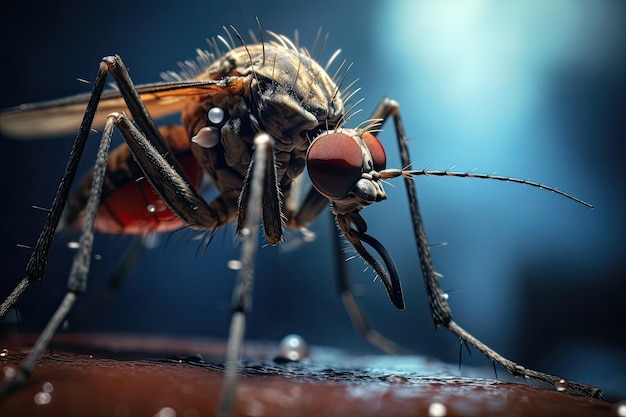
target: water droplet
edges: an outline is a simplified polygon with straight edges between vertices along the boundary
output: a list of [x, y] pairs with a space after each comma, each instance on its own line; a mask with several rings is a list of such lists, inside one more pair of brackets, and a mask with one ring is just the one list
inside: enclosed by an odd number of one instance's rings
[[79, 247], [79, 242], [75, 241], [72, 241], [67, 243], [67, 247], [70, 249], [78, 249]]
[[569, 383], [567, 380], [563, 379], [559, 379], [558, 381], [555, 381], [554, 385], [557, 391], [560, 392], [565, 392], [567, 389], [569, 385]]
[[147, 211], [150, 213], [154, 213], [156, 212], [156, 208], [155, 205], [151, 204], [148, 204], [146, 207]]
[[239, 270], [242, 268], [242, 264], [241, 261], [234, 259], [227, 261], [227, 267], [232, 270]]
[[246, 228], [242, 228], [240, 231], [240, 235], [243, 237], [250, 235], [250, 229]]
[[220, 141], [221, 136], [219, 130], [214, 127], [204, 127], [199, 130], [196, 135], [192, 137], [191, 141], [204, 148], [211, 148], [217, 145]]
[[386, 382], [397, 384], [403, 384], [409, 382], [409, 378], [406, 377], [402, 375], [393, 374], [386, 376]]
[[626, 400], [623, 400], [618, 402], [614, 405], [614, 409], [615, 413], [618, 417], [626, 417]]
[[428, 416], [431, 417], [443, 417], [447, 415], [447, 410], [446, 406], [441, 403], [437, 402], [434, 402], [429, 405], [428, 410]]
[[16, 374], [16, 370], [11, 366], [6, 366], [4, 367], [3, 368], [3, 372], [5, 379], [5, 380], [12, 379]]
[[161, 409], [153, 416], [156, 417], [176, 417], [176, 412], [173, 408], [169, 407], [165, 407]]
[[302, 337], [296, 334], [290, 334], [285, 336], [280, 343], [279, 348], [280, 352], [279, 357], [294, 361], [300, 360], [305, 358], [309, 356], [309, 352], [308, 347], [306, 343]]
[[54, 389], [54, 387], [52, 383], [50, 382], [45, 382], [43, 385], [43, 392], [47, 393], [51, 393]]
[[222, 108], [216, 107], [214, 107], [209, 110], [208, 115], [208, 120], [213, 123], [215, 124], [219, 124], [223, 122], [224, 118], [224, 112]]
[[98, 260], [96, 261], [102, 260], [102, 255], [98, 254], [95, 254], [94, 256], [94, 260]]
[[52, 397], [49, 393], [43, 392], [37, 392], [39, 393], [35, 394], [34, 399], [35, 404], [40, 405], [45, 405], [50, 403], [52, 398]]
[[7, 357], [8, 355], [8, 349], [4, 348], [0, 350], [0, 357]]
[[443, 295], [443, 299], [446, 300], [448, 300], [449, 296], [449, 295], [448, 293], [444, 293]]

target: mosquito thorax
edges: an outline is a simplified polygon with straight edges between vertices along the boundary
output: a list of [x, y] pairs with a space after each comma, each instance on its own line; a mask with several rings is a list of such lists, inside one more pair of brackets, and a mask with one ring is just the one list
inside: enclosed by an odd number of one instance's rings
[[304, 133], [329, 126], [334, 127], [345, 111], [337, 86], [326, 72], [317, 62], [302, 51], [272, 43], [266, 44], [264, 52], [259, 44], [249, 48], [252, 55], [250, 68], [253, 96], [252, 105], [261, 126], [277, 140], [276, 147], [280, 150], [281, 146], [288, 146], [291, 142], [306, 138]]

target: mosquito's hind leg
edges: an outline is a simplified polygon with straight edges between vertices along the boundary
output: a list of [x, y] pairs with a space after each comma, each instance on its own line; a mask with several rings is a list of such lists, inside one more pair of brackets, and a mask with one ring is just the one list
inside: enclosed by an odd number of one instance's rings
[[[460, 327], [452, 318], [452, 314], [445, 295], [438, 282], [439, 275], [434, 268], [426, 235], [419, 210], [415, 184], [412, 179], [404, 177], [409, 201], [414, 233], [433, 320], [436, 327], [445, 327], [464, 341], [472, 345], [491, 360], [498, 363], [513, 375], [543, 381], [553, 385], [562, 378], [545, 373], [528, 369], [505, 358]], [[408, 142], [400, 112], [399, 103], [384, 97], [371, 118], [386, 120], [393, 118], [403, 168], [410, 166], [411, 161], [408, 148]], [[602, 398], [603, 394], [601, 390], [593, 386], [579, 382], [569, 381], [566, 391], [571, 394], [598, 398]]]
[[113, 128], [113, 117], [108, 117], [98, 151], [91, 188], [78, 249], [73, 261], [67, 285], [67, 293], [51, 319], [28, 355], [21, 364], [19, 369], [13, 377], [5, 380], [5, 384], [0, 389], [0, 401], [4, 399], [9, 393], [18, 388], [26, 381], [33, 371], [37, 362], [49, 344], [61, 324], [71, 309], [77, 297], [85, 292], [93, 244], [95, 220], [105, 174], [107, 156], [110, 145]]
[[64, 208], [68, 199], [70, 188], [74, 180], [78, 167], [104, 87], [107, 74], [107, 67], [101, 64], [99, 68], [87, 106], [67, 163], [64, 174], [58, 187], [55, 197], [48, 213], [47, 219], [31, 255], [26, 267], [26, 276], [0, 306], [0, 321], [6, 313], [17, 301], [22, 292], [34, 281], [43, 278], [48, 255], [52, 241]]

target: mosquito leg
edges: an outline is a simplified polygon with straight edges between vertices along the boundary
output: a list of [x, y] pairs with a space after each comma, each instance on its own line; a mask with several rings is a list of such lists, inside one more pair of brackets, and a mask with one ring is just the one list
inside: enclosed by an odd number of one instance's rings
[[311, 186], [297, 211], [289, 218], [287, 223], [289, 227], [298, 228], [306, 227], [314, 220], [315, 220], [324, 209], [329, 207], [329, 200], [318, 192], [315, 188]]
[[0, 400], [4, 399], [8, 394], [22, 385], [32, 373], [37, 362], [50, 343], [57, 330], [69, 312], [77, 297], [86, 291], [87, 280], [90, 263], [94, 237], [95, 219], [99, 204], [102, 187], [105, 175], [107, 157], [110, 145], [113, 128], [113, 117], [109, 117], [105, 126], [97, 155], [91, 188], [86, 208], [82, 231], [79, 243], [79, 249], [74, 258], [68, 280], [67, 287], [68, 291], [57, 310], [36, 342], [31, 351], [21, 364], [19, 369], [13, 378], [9, 379], [0, 389]]
[[[272, 245], [278, 244], [282, 236], [282, 219], [283, 221], [280, 193], [277, 182], [276, 167], [273, 150], [270, 146], [269, 154], [267, 156], [268, 160], [263, 182], [260, 186], [263, 190], [261, 208], [262, 206], [262, 217], [265, 239]], [[242, 209], [250, 201], [255, 201], [250, 199], [252, 165], [250, 165], [243, 186], [239, 199], [239, 208], [237, 222], [237, 233], [241, 236], [243, 229], [248, 222], [247, 218], [248, 214], [248, 210]]]
[[26, 276], [0, 306], [0, 319], [2, 318], [31, 282], [43, 278], [48, 253], [63, 210], [66, 204], [70, 188], [73, 182], [104, 87], [108, 72], [115, 78], [118, 87], [133, 117], [145, 134], [154, 149], [155, 147], [170, 168], [178, 174], [179, 182], [187, 183], [186, 192], [195, 203], [187, 206], [189, 199], [185, 200], [179, 207], [171, 207], [175, 212], [192, 226], [198, 222], [203, 229], [215, 227], [215, 220], [217, 216], [190, 185], [178, 163], [172, 156], [168, 146], [161, 136], [157, 128], [140, 98], [120, 57], [116, 56], [104, 57], [100, 64], [98, 72], [89, 101], [63, 176], [50, 210], [46, 222], [26, 267]]
[[[470, 334], [453, 321], [451, 311], [444, 293], [439, 284], [438, 275], [435, 271], [430, 253], [429, 247], [418, 206], [416, 187], [414, 181], [405, 177], [405, 183], [409, 200], [415, 237], [432, 316], [435, 326], [447, 328], [461, 339], [471, 344], [489, 359], [498, 363], [514, 376], [521, 376], [525, 378], [531, 378], [553, 384], [559, 381], [559, 377], [528, 369], [505, 358]], [[394, 122], [401, 158], [402, 168], [410, 165], [411, 161], [408, 148], [408, 142], [401, 117], [398, 102], [385, 98], [381, 102], [373, 114], [372, 118], [387, 120], [391, 116]], [[600, 389], [587, 384], [572, 381], [568, 381], [567, 392], [572, 394], [598, 398], [602, 398], [603, 394]]]
[[63, 177], [59, 185], [44, 226], [26, 267], [26, 276], [0, 306], [0, 321], [6, 313], [17, 301], [22, 292], [34, 281], [42, 278], [44, 274], [48, 253], [63, 210], [66, 204], [71, 185], [75, 177], [78, 167], [105, 83], [107, 72], [106, 66], [100, 65], [88, 104], [67, 163]]
[[145, 237], [141, 237], [134, 240], [127, 253], [123, 257], [109, 278], [106, 289], [99, 294], [95, 301], [91, 303], [85, 308], [74, 313], [76, 317], [73, 321], [73, 327], [80, 328], [81, 324], [85, 323], [92, 319], [95, 314], [109, 301], [114, 294], [120, 290], [146, 248], [144, 240]]
[[264, 198], [266, 178], [271, 177], [270, 171], [274, 170], [274, 162], [271, 136], [264, 134], [260, 134], [255, 137], [255, 151], [248, 172], [240, 203], [239, 210], [245, 210], [244, 224], [238, 226], [242, 237], [241, 260], [242, 267], [239, 272], [233, 294], [232, 306], [233, 310], [227, 348], [225, 378], [222, 386], [221, 397], [217, 412], [219, 416], [226, 417], [231, 415], [234, 408], [236, 395], [237, 371], [243, 343], [245, 328], [245, 316], [252, 306], [252, 294], [256, 251], [258, 246], [258, 236], [261, 207]]
[[[430, 253], [430, 249], [427, 240], [417, 201], [417, 194], [414, 182], [409, 178], [405, 178], [405, 183], [410, 204], [413, 226], [417, 243], [418, 253], [425, 282], [430, 306], [435, 326], [441, 326], [446, 327], [452, 318], [451, 311], [444, 293], [438, 282], [438, 275], [435, 270]], [[400, 116], [398, 103], [392, 100], [384, 98], [372, 115], [372, 118], [379, 118], [385, 121], [391, 116], [393, 118], [400, 151], [401, 161], [402, 167], [409, 166], [411, 162], [408, 147], [408, 142], [401, 117]]]
[[[154, 142], [135, 127], [124, 113], [119, 113], [114, 121], [115, 125], [122, 134], [142, 171], [154, 188], [172, 210], [192, 228], [204, 230], [212, 229], [218, 226], [218, 215], [204, 200], [189, 183], [184, 174], [180, 174], [169, 161], [170, 152], [168, 151], [164, 154], [156, 147]], [[162, 145], [167, 146], [164, 140]]]
[[[393, 354], [407, 354], [406, 350], [374, 330], [369, 325], [355, 298], [350, 286], [350, 277], [345, 265], [345, 261], [341, 247], [341, 233], [335, 222], [335, 217], [330, 210], [331, 224], [333, 239], [333, 252], [335, 255], [335, 264], [338, 289], [347, 312], [351, 320], [355, 327], [369, 343], [385, 352]], [[287, 224], [291, 227], [298, 228], [305, 227], [317, 217], [329, 204], [329, 200], [323, 196], [313, 187], [311, 187], [301, 205], [294, 215], [289, 219]]]
[[338, 288], [344, 305], [353, 324], [357, 329], [369, 343], [385, 352], [392, 354], [407, 354], [407, 350], [398, 345], [371, 328], [357, 302], [350, 286], [350, 277], [346, 265], [341, 246], [341, 239], [342, 235], [335, 222], [335, 217], [331, 212], [331, 221], [333, 248], [335, 266], [336, 270], [335, 274], [338, 278]]

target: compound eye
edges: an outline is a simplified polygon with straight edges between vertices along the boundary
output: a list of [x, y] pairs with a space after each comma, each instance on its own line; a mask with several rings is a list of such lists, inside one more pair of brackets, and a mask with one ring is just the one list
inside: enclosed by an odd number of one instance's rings
[[386, 167], [386, 155], [383, 147], [379, 140], [373, 135], [371, 133], [365, 132], [361, 136], [371, 154], [375, 171], [383, 171]]
[[362, 173], [363, 157], [361, 148], [353, 138], [345, 133], [336, 132], [318, 137], [309, 147], [307, 155], [307, 167], [309, 175], [313, 184], [320, 193], [331, 199], [339, 199], [344, 198], [360, 178]]

